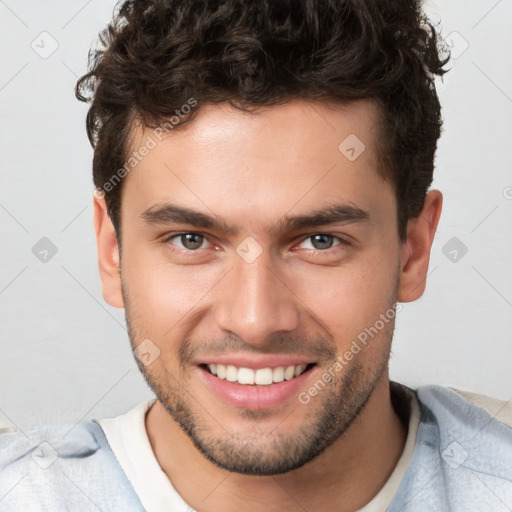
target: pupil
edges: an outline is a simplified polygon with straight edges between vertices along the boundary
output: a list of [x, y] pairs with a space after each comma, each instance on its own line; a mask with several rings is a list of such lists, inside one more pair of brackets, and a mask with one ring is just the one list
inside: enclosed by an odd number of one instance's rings
[[202, 243], [202, 235], [200, 235], [192, 233], [188, 233], [181, 236], [181, 240], [184, 247], [188, 249], [196, 249], [200, 247]]
[[312, 241], [313, 245], [316, 249], [329, 249], [332, 245], [333, 241], [333, 237], [330, 235], [318, 234], [320, 235], [315, 235], [312, 237]]

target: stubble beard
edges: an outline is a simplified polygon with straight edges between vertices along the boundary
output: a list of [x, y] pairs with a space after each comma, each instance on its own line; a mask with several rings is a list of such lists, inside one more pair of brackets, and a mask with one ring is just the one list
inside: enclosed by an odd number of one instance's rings
[[[370, 342], [384, 344], [386, 349], [377, 363], [367, 369], [358, 363], [356, 354], [352, 363], [343, 368], [308, 404], [301, 404], [297, 399], [295, 407], [303, 409], [304, 423], [290, 434], [278, 427], [270, 431], [260, 428], [231, 432], [222, 427], [222, 419], [217, 420], [208, 411], [208, 406], [199, 402], [187, 389], [190, 374], [184, 366], [178, 375], [170, 373], [163, 365], [145, 365], [136, 358], [138, 366], [144, 378], [162, 406], [187, 435], [199, 451], [211, 462], [222, 469], [240, 474], [268, 476], [282, 474], [299, 468], [314, 459], [344, 434], [364, 408], [381, 378], [388, 372], [388, 364], [394, 328], [393, 320]], [[134, 323], [129, 298], [125, 296], [125, 313], [132, 350], [141, 338], [135, 321]], [[265, 412], [245, 411], [244, 421], [251, 417], [255, 427], [269, 415]], [[334, 365], [336, 357], [323, 365], [326, 370]], [[289, 411], [283, 416], [282, 425], [286, 424]], [[325, 340], [318, 340], [316, 344], [326, 344]]]

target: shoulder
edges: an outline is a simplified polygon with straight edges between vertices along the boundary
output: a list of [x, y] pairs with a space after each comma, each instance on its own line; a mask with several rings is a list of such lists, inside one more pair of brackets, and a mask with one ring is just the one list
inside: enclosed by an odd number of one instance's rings
[[416, 393], [418, 400], [445, 421], [449, 421], [457, 423], [464, 423], [466, 427], [470, 428], [483, 421], [499, 429], [503, 429], [512, 435], [512, 402], [501, 400], [481, 394], [442, 386], [430, 385], [417, 388]]
[[499, 466], [506, 467], [506, 471], [496, 470], [500, 474], [504, 474], [512, 483], [512, 431], [510, 413], [510, 403], [479, 394], [459, 391], [448, 387], [436, 386], [426, 386], [416, 389], [416, 395], [421, 409], [421, 423], [426, 437], [431, 436], [439, 445], [440, 452], [453, 442], [456, 447], [462, 447], [467, 452], [472, 454], [475, 467], [488, 468], [481, 471], [489, 470], [491, 466]]
[[6, 428], [0, 429], [0, 470], [3, 470], [21, 461], [29, 459], [39, 465], [46, 465], [59, 458], [86, 458], [91, 456], [101, 449], [101, 428], [95, 422], [84, 422], [76, 424], [44, 425], [32, 425], [22, 428]]
[[508, 403], [478, 394], [464, 392], [441, 386], [423, 386], [413, 391], [418, 401], [420, 418], [415, 447], [411, 461], [390, 511], [458, 510], [471, 510], [476, 512], [509, 510], [512, 505], [512, 429], [510, 425]]
[[485, 395], [459, 389], [451, 388], [468, 402], [473, 405], [485, 411], [496, 420], [499, 421], [507, 427], [512, 429], [512, 401], [501, 400]]
[[[451, 388], [439, 386], [426, 386], [418, 388], [417, 395], [421, 412], [420, 426], [418, 431], [419, 451], [425, 457], [420, 457], [423, 461], [428, 460], [437, 471], [436, 478], [442, 490], [457, 503], [464, 501], [465, 506], [472, 504], [475, 510], [482, 510], [485, 505], [493, 504], [492, 510], [499, 510], [499, 504], [495, 501], [497, 495], [505, 502], [512, 505], [512, 429], [497, 417], [503, 418], [508, 406], [505, 402], [473, 393], [465, 395]], [[475, 506], [478, 502], [480, 507]]]
[[107, 442], [100, 425], [93, 421], [85, 421], [77, 424], [43, 425], [25, 427], [17, 430], [7, 429], [0, 429], [0, 496], [5, 510], [68, 510], [69, 505], [81, 510], [97, 510], [98, 506], [112, 509], [114, 505], [128, 511], [143, 509], [133, 507], [133, 503], [140, 505], [131, 487]]

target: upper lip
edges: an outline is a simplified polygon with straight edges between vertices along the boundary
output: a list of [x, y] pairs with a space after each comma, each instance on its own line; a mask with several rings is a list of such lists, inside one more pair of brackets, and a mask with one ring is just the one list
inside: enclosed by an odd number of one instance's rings
[[273, 368], [282, 366], [284, 367], [310, 364], [316, 362], [303, 357], [288, 355], [252, 355], [221, 355], [202, 358], [198, 364], [202, 364], [206, 365], [213, 364], [232, 365], [239, 368], [242, 367], [253, 369], [267, 368], [268, 367]]

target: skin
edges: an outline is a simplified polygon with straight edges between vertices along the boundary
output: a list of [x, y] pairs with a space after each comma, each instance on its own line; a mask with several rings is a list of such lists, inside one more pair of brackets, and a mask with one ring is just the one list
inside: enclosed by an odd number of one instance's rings
[[[225, 402], [204, 385], [197, 363], [224, 350], [232, 354], [299, 354], [316, 363], [305, 379], [300, 391], [307, 391], [351, 345], [352, 341], [397, 303], [414, 301], [423, 294], [432, 244], [442, 208], [442, 193], [429, 190], [422, 213], [408, 223], [406, 242], [399, 242], [394, 188], [377, 174], [376, 125], [379, 113], [372, 101], [361, 100], [344, 107], [296, 99], [285, 104], [261, 109], [258, 114], [244, 113], [224, 104], [202, 106], [192, 124], [163, 138], [125, 179], [122, 191], [121, 223], [122, 255], [103, 199], [94, 197], [95, 226], [104, 299], [111, 305], [125, 309], [133, 349], [148, 337], [161, 353], [150, 365], [137, 363], [159, 399], [146, 415], [146, 430], [158, 462], [184, 500], [198, 511], [234, 511], [331, 510], [352, 511], [369, 503], [390, 476], [402, 452], [407, 430], [391, 406], [387, 366], [395, 322], [391, 321], [307, 404], [301, 404], [295, 396], [276, 407], [251, 412]], [[353, 204], [369, 213], [369, 221], [309, 227], [294, 231], [275, 232], [271, 228], [286, 216], [306, 214], [334, 203]], [[140, 215], [153, 205], [168, 202], [211, 215], [240, 230], [235, 234], [178, 223], [148, 224]], [[337, 147], [350, 134], [355, 134], [367, 147], [355, 161], [349, 161]], [[235, 250], [249, 236], [257, 241], [263, 252], [249, 264]], [[179, 236], [169, 239], [172, 234], [197, 231], [205, 236], [198, 250], [187, 249]], [[317, 248], [310, 237], [318, 233], [333, 235], [332, 248]], [[152, 131], [138, 126], [130, 142], [135, 151]]]

